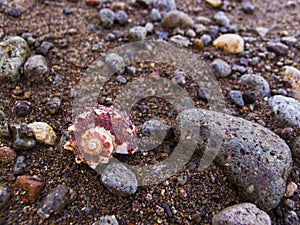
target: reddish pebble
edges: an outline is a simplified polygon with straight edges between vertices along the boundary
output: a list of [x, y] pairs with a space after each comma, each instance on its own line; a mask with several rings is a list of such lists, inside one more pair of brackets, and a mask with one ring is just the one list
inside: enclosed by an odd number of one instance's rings
[[289, 197], [293, 196], [295, 192], [296, 192], [298, 187], [296, 186], [298, 185], [293, 182], [289, 182], [287, 185], [285, 195], [285, 197]]
[[10, 147], [4, 146], [5, 147], [0, 147], [0, 162], [4, 164], [7, 164], [15, 160], [16, 156], [16, 154]]
[[[19, 187], [27, 192], [29, 203], [33, 203], [36, 201], [44, 187], [45, 183], [40, 178], [36, 176], [23, 175], [18, 177], [17, 178], [16, 183]], [[26, 201], [22, 201], [25, 203], [26, 203]]]
[[85, 3], [90, 6], [98, 6], [100, 4], [100, 0], [85, 0]]

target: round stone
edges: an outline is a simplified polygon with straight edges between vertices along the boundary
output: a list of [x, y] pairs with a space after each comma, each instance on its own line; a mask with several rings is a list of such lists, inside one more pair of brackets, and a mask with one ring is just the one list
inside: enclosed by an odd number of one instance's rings
[[122, 10], [120, 10], [116, 12], [115, 17], [116, 22], [123, 26], [127, 24], [128, 22], [128, 16], [126, 12]]
[[223, 11], [221, 11], [217, 12], [214, 16], [214, 19], [216, 22], [218, 24], [225, 27], [229, 26], [230, 22], [230, 20], [225, 14]]
[[106, 8], [102, 9], [99, 13], [99, 15], [100, 21], [103, 27], [109, 28], [113, 26], [115, 18], [115, 14], [112, 10], [108, 8]]
[[151, 11], [150, 18], [152, 22], [160, 22], [162, 18], [160, 13], [158, 9], [153, 8]]
[[131, 41], [141, 41], [145, 39], [147, 34], [147, 31], [145, 27], [139, 26], [138, 26], [131, 28], [129, 31], [129, 37]]
[[211, 64], [212, 71], [213, 71], [216, 77], [223, 78], [229, 76], [231, 73], [231, 66], [226, 62], [220, 59], [215, 59]]
[[38, 82], [47, 79], [50, 72], [49, 68], [48, 67], [47, 62], [45, 57], [41, 55], [36, 55], [29, 57], [24, 66], [24, 73], [27, 79], [34, 82]]
[[165, 16], [165, 17], [162, 22], [162, 26], [166, 29], [183, 28], [190, 28], [194, 26], [194, 22], [190, 16], [185, 13], [181, 11], [175, 10], [171, 11]]
[[221, 48], [227, 52], [236, 54], [237, 53], [242, 53], [244, 50], [244, 41], [242, 37], [236, 34], [223, 34], [216, 39], [214, 40], [213, 45], [216, 47]]

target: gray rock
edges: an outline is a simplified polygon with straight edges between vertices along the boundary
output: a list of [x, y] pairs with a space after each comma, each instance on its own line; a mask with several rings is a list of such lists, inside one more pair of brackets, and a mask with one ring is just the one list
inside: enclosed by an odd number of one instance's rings
[[155, 0], [136, 0], [136, 2], [146, 6], [148, 7], [152, 5], [153, 5]]
[[151, 11], [150, 17], [151, 21], [156, 22], [160, 22], [162, 18], [160, 13], [158, 9], [153, 8]]
[[292, 210], [288, 211], [285, 211], [284, 214], [284, 225], [295, 225], [300, 223], [300, 220], [296, 212]]
[[8, 15], [12, 17], [17, 18], [21, 16], [21, 12], [15, 7], [11, 7], [6, 10], [6, 11]]
[[190, 16], [185, 13], [181, 11], [176, 10], [172, 10], [165, 16], [162, 22], [162, 26], [166, 29], [173, 29], [178, 27], [181, 28], [190, 28], [194, 26], [194, 22]]
[[170, 39], [170, 41], [183, 47], [188, 47], [190, 43], [189, 39], [188, 38], [181, 35], [174, 35], [176, 36], [172, 36]]
[[25, 157], [23, 156], [18, 156], [16, 160], [16, 162], [13, 169], [13, 172], [15, 176], [23, 175], [25, 171], [26, 167], [25, 161]]
[[296, 137], [293, 142], [291, 146], [291, 151], [292, 149], [293, 154], [296, 158], [300, 159], [300, 136], [298, 137]]
[[117, 81], [123, 84], [125, 84], [127, 81], [125, 77], [121, 75], [118, 75], [116, 78]]
[[229, 76], [231, 73], [231, 66], [226, 62], [220, 59], [215, 59], [211, 64], [212, 71], [213, 71], [215, 76], [219, 78], [223, 78]]
[[254, 203], [264, 210], [269, 210], [277, 207], [285, 192], [286, 186], [286, 181], [292, 168], [292, 162], [291, 151], [285, 142], [278, 136], [269, 130], [258, 124], [239, 118], [202, 109], [187, 110], [182, 113], [179, 118], [179, 124], [183, 127], [175, 129], [175, 134], [183, 138], [188, 137], [187, 141], [190, 140], [187, 144], [196, 142], [198, 147], [195, 149], [199, 154], [203, 155], [199, 166], [208, 166], [215, 158], [215, 163], [223, 169], [228, 179], [237, 189], [241, 201]]
[[54, 97], [50, 99], [46, 104], [46, 110], [52, 115], [56, 114], [58, 110], [59, 110], [61, 105], [61, 101], [59, 97]]
[[242, 92], [237, 90], [233, 90], [229, 92], [228, 95], [229, 98], [232, 102], [238, 106], [243, 107], [245, 104], [243, 98]]
[[[116, 35], [112, 33], [108, 33], [105, 39], [108, 41], [112, 41], [116, 40]], [[97, 50], [100, 48], [95, 49]]]
[[10, 127], [13, 133], [14, 139], [13, 147], [16, 149], [30, 149], [34, 148], [36, 144], [36, 139], [35, 141], [34, 135], [31, 129], [25, 124], [20, 124], [22, 125], [16, 124], [11, 124]]
[[105, 9], [100, 10], [99, 14], [99, 18], [101, 23], [103, 27], [109, 28], [113, 26], [115, 18], [115, 14], [112, 10], [108, 8], [103, 8]]
[[186, 79], [187, 75], [185, 72], [181, 71], [175, 71], [172, 78], [172, 82], [175, 84], [184, 84], [186, 83]]
[[149, 34], [153, 33], [154, 29], [154, 27], [153, 23], [149, 22], [147, 23], [146, 23], [145, 27], [147, 34]]
[[205, 87], [200, 87], [198, 90], [198, 95], [200, 99], [206, 100], [210, 99], [212, 94], [210, 89]]
[[292, 36], [288, 36], [286, 37], [282, 37], [281, 40], [282, 42], [288, 45], [292, 45], [296, 43], [297, 41], [298, 40], [294, 37]]
[[212, 41], [212, 39], [210, 35], [206, 34], [202, 35], [200, 39], [204, 45], [205, 46], [209, 45]]
[[119, 224], [115, 216], [116, 215], [107, 215], [105, 216], [100, 218], [100, 220], [93, 223], [92, 225], [117, 225]]
[[287, 123], [288, 124], [294, 127], [300, 128], [300, 102], [299, 102], [293, 98], [282, 96], [280, 95], [276, 95], [269, 99], [269, 103], [278, 120], [278, 121], [282, 123], [282, 125]]
[[156, 9], [157, 8], [162, 11], [166, 11], [168, 12], [172, 10], [176, 10], [176, 5], [175, 0], [154, 0], [153, 5]]
[[5, 111], [0, 110], [0, 140], [3, 139], [8, 138], [10, 135], [8, 122], [8, 118], [7, 118], [5, 113], [3, 112]]
[[221, 11], [217, 12], [214, 16], [215, 17], [213, 17], [217, 24], [218, 24], [225, 27], [229, 26], [230, 22], [230, 20], [223, 11]]
[[269, 31], [268, 28], [264, 27], [256, 27], [255, 30], [260, 37], [263, 38], [264, 38]]
[[126, 196], [135, 194], [135, 191], [136, 193], [138, 187], [138, 183], [137, 179], [135, 175], [132, 171], [128, 169], [121, 163], [111, 162], [105, 169], [101, 175], [101, 180], [104, 185], [114, 194], [122, 196]]
[[212, 223], [212, 225], [239, 225], [243, 224], [252, 225], [271, 225], [271, 220], [268, 214], [265, 212], [259, 209], [256, 205], [249, 203], [240, 203], [242, 204], [237, 204], [226, 208], [217, 214], [213, 216]]
[[115, 18], [116, 22], [123, 26], [127, 24], [128, 22], [128, 16], [126, 12], [122, 10], [118, 10], [115, 15]]
[[28, 101], [17, 101], [14, 106], [13, 110], [16, 115], [20, 116], [24, 116], [29, 114], [31, 109], [31, 103]]
[[29, 57], [25, 64], [24, 65], [24, 73], [27, 79], [34, 82], [37, 82], [45, 80], [48, 76], [50, 72], [49, 68], [48, 67], [47, 62], [45, 57], [41, 55], [36, 55]]
[[50, 217], [51, 214], [57, 213], [63, 209], [71, 200], [71, 192], [69, 188], [67, 186], [63, 185], [59, 185], [49, 193], [43, 202], [42, 207], [38, 209], [37, 213], [42, 219], [46, 219]]
[[39, 54], [46, 56], [47, 56], [47, 55], [49, 52], [54, 46], [51, 42], [45, 41], [44, 40], [38, 49], [37, 47], [36, 53]]
[[256, 100], [254, 99], [268, 97], [270, 96], [270, 88], [268, 83], [263, 77], [253, 74], [244, 74], [240, 79], [240, 81], [241, 87], [244, 92], [245, 97], [245, 101], [250, 103], [254, 101]]
[[249, 14], [253, 14], [253, 13], [255, 9], [255, 4], [254, 6], [251, 2], [247, 1], [242, 1], [242, 8], [245, 13]]
[[0, 210], [1, 212], [3, 208], [7, 203], [8, 201], [10, 196], [9, 189], [9, 188], [1, 184], [0, 185]]
[[290, 48], [286, 45], [282, 43], [278, 42], [267, 42], [267, 45], [266, 46], [268, 50], [272, 51], [278, 55], [285, 55], [289, 49]]
[[7, 81], [14, 82], [19, 80], [20, 78], [20, 68], [22, 67], [30, 53], [29, 52], [29, 48], [27, 42], [22, 38], [17, 36], [15, 37], [9, 37], [4, 41], [0, 43], [0, 81]]
[[147, 34], [147, 31], [145, 27], [139, 26], [138, 26], [131, 28], [129, 31], [129, 39], [132, 41], [141, 41], [145, 39]]
[[122, 57], [114, 53], [111, 53], [106, 56], [105, 61], [114, 73], [122, 74], [124, 72], [125, 68], [125, 63]]

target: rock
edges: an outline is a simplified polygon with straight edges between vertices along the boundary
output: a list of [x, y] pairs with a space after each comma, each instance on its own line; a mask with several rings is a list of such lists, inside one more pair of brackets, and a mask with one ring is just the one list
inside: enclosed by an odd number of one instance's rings
[[27, 194], [29, 202], [32, 203], [36, 202], [40, 194], [43, 189], [45, 184], [43, 180], [42, 180], [37, 176], [21, 175], [23, 176], [18, 176], [16, 180], [16, 184], [22, 189], [28, 192], [27, 193]]
[[284, 66], [283, 69], [283, 73], [282, 73], [285, 78], [289, 80], [293, 88], [294, 92], [294, 96], [299, 102], [300, 100], [300, 72], [297, 68], [290, 66]]
[[181, 35], [174, 35], [176, 36], [172, 36], [170, 39], [170, 41], [174, 43], [179, 45], [180, 46], [184, 47], [188, 47], [190, 43], [189, 39], [188, 38]]
[[292, 98], [279, 95], [275, 95], [275, 96], [269, 99], [269, 103], [272, 109], [275, 114], [278, 121], [282, 123], [282, 125], [286, 125], [286, 124], [290, 125], [299, 129], [300, 127], [300, 102]]
[[33, 6], [33, 4], [36, 2], [33, 0], [14, 0], [9, 2], [9, 7], [14, 7], [21, 13], [23, 13]]
[[115, 18], [115, 14], [112, 10], [108, 8], [103, 8], [105, 9], [101, 9], [99, 13], [99, 18], [102, 26], [106, 28], [109, 28], [113, 26]]
[[30, 57], [29, 57], [25, 64], [24, 65], [24, 73], [27, 79], [33, 82], [38, 82], [47, 79], [50, 72], [49, 68], [48, 67], [47, 62], [45, 57], [41, 55], [35, 55]]
[[5, 113], [1, 110], [0, 111], [0, 140], [3, 139], [8, 138], [10, 135], [8, 123], [8, 118], [7, 118]]
[[100, 0], [85, 0], [85, 3], [90, 6], [98, 6], [100, 4]]
[[300, 221], [298, 216], [296, 212], [292, 210], [290, 211], [285, 211], [284, 214], [284, 225], [295, 225], [300, 223]]
[[[116, 39], [116, 35], [112, 33], [108, 33], [105, 39], [105, 40], [110, 41], [115, 41]], [[98, 48], [92, 48], [95, 50], [99, 50], [100, 46], [97, 44], [96, 43], [97, 47]]]
[[2, 146], [4, 147], [0, 147], [0, 162], [4, 164], [6, 164], [10, 163], [15, 160], [16, 156], [16, 154], [11, 148], [7, 146]]
[[10, 196], [9, 188], [1, 184], [0, 185], [0, 210], [1, 212], [3, 208], [4, 208], [8, 201]]
[[162, 26], [166, 29], [183, 28], [190, 28], [194, 26], [194, 22], [190, 16], [185, 13], [181, 11], [176, 10], [172, 10], [165, 16], [162, 22]]
[[145, 39], [147, 34], [147, 32], [146, 28], [145, 28], [141, 26], [137, 26], [132, 28], [129, 30], [129, 39], [132, 41], [141, 41]]
[[202, 38], [200, 38], [204, 45], [205, 46], [209, 45], [211, 43], [212, 39], [210, 35], [205, 34], [200, 37]]
[[46, 104], [46, 110], [52, 115], [56, 114], [58, 110], [59, 110], [61, 105], [61, 101], [59, 97], [54, 97], [50, 99]]
[[125, 167], [122, 163], [119, 163], [111, 162], [105, 169], [101, 175], [101, 180], [104, 185], [114, 194], [122, 196], [134, 195], [137, 190], [138, 186], [138, 182], [136, 177], [134, 173]]
[[296, 38], [292, 36], [288, 36], [286, 37], [282, 37], [281, 40], [282, 42], [288, 45], [293, 45], [297, 42], [297, 38]]
[[153, 5], [156, 0], [136, 0], [136, 2], [141, 4], [147, 7], [149, 7], [149, 6]]
[[222, 0], [206, 0], [206, 2], [212, 6], [212, 7], [217, 8], [221, 6], [222, 4]]
[[243, 91], [244, 89], [245, 100], [246, 102], [251, 103], [255, 101], [255, 99], [260, 98], [269, 97], [270, 95], [270, 88], [268, 83], [263, 77], [253, 74], [244, 74], [240, 79], [240, 84]]
[[263, 38], [265, 37], [269, 30], [267, 29], [269, 28], [261, 27], [256, 27], [255, 30], [260, 37]]
[[112, 71], [110, 72], [121, 74], [124, 72], [125, 68], [125, 63], [122, 57], [114, 53], [111, 53], [106, 56], [105, 61], [108, 65]]
[[212, 94], [210, 89], [205, 87], [200, 87], [198, 90], [198, 95], [200, 99], [206, 100], [210, 99]]
[[35, 122], [28, 124], [28, 126], [32, 130], [37, 141], [48, 145], [54, 145], [56, 140], [56, 135], [53, 129], [49, 124], [42, 122]]
[[192, 29], [188, 29], [187, 33], [186, 31], [186, 36], [190, 38], [192, 38], [196, 37], [196, 32]]
[[39, 208], [37, 212], [39, 216], [43, 219], [45, 219], [49, 218], [51, 214], [59, 213], [61, 210], [75, 198], [75, 194], [73, 190], [64, 185], [59, 185], [51, 191], [44, 200], [42, 205], [41, 208]]
[[15, 176], [23, 175], [25, 171], [26, 167], [25, 161], [25, 157], [23, 156], [18, 156], [16, 160], [16, 162], [13, 169], [13, 172]]
[[99, 221], [94, 222], [92, 225], [117, 225], [119, 224], [115, 216], [116, 215], [106, 215], [108, 216], [101, 217]]
[[160, 13], [158, 9], [153, 8], [151, 11], [150, 18], [152, 22], [160, 22], [162, 18]]
[[125, 77], [121, 75], [118, 75], [116, 78], [117, 81], [123, 84], [125, 84], [127, 81]]
[[153, 33], [154, 29], [154, 27], [153, 23], [149, 22], [147, 23], [146, 23], [145, 27], [147, 34], [149, 34]]
[[176, 71], [173, 76], [172, 81], [174, 84], [184, 84], [186, 83], [186, 79], [187, 75], [185, 72], [180, 71]]
[[44, 55], [42, 56], [47, 56], [48, 52], [52, 49], [54, 45], [50, 42], [46, 41], [43, 41], [41, 45], [39, 45], [41, 46], [37, 48], [36, 53], [39, 54]]
[[292, 149], [293, 154], [296, 158], [300, 159], [300, 136], [299, 136], [295, 138], [291, 146], [291, 151]]
[[277, 54], [278, 55], [285, 55], [289, 49], [290, 48], [286, 45], [279, 42], [267, 42], [267, 46], [266, 44], [267, 49]]
[[16, 124], [11, 124], [10, 127], [13, 133], [14, 138], [14, 142], [13, 147], [16, 149], [31, 149], [36, 146], [36, 142], [33, 136], [35, 136], [34, 135], [31, 129], [25, 124], [20, 124], [22, 125]]
[[253, 13], [255, 9], [255, 4], [254, 6], [251, 2], [247, 1], [242, 1], [242, 8], [245, 13], [249, 14], [253, 14]]
[[197, 50], [200, 51], [202, 51], [204, 47], [204, 45], [202, 41], [202, 40], [196, 38], [193, 42], [193, 43], [192, 47]]
[[153, 3], [153, 5], [154, 7], [159, 9], [159, 10], [168, 12], [172, 10], [176, 10], [176, 5], [175, 0], [154, 0]]
[[230, 20], [225, 14], [223, 11], [220, 11], [216, 13], [213, 18], [214, 18], [214, 19], [217, 23], [218, 24], [225, 27], [229, 26], [230, 22]]
[[17, 101], [14, 106], [14, 113], [19, 116], [25, 116], [29, 114], [31, 109], [31, 103], [27, 101]]
[[240, 203], [242, 204], [237, 204], [226, 208], [217, 214], [213, 216], [212, 223], [212, 225], [239, 225], [243, 224], [252, 225], [271, 225], [271, 220], [268, 214], [265, 212], [259, 209], [256, 205], [249, 203]]
[[63, 13], [67, 15], [73, 14], [72, 13], [72, 11], [70, 7], [66, 7], [63, 9]]
[[[203, 155], [199, 166], [208, 166], [215, 157], [215, 163], [224, 170], [229, 182], [237, 188], [240, 200], [244, 202], [251, 202], [257, 205], [262, 209], [267, 211], [278, 206], [285, 192], [287, 179], [292, 168], [292, 161], [291, 152], [284, 140], [269, 130], [258, 124], [239, 118], [220, 113], [209, 111], [202, 109], [195, 109], [191, 110], [186, 110], [180, 115], [178, 120], [182, 127], [175, 130], [177, 136], [189, 137], [185, 140], [187, 146], [192, 143], [198, 143], [196, 150], [200, 155]], [[210, 144], [209, 148], [205, 149], [208, 142]]]
[[285, 195], [283, 196], [288, 197], [292, 197], [297, 190], [297, 188], [298, 188], [296, 183], [292, 182], [288, 182], [286, 189]]
[[215, 76], [219, 78], [223, 78], [229, 76], [231, 73], [231, 66], [226, 62], [220, 59], [215, 59], [211, 64], [212, 71], [213, 71]]
[[240, 107], [243, 107], [245, 104], [243, 99], [243, 95], [242, 95], [241, 91], [235, 90], [233, 90], [229, 92], [228, 95], [229, 99], [235, 104]]
[[244, 41], [242, 37], [236, 34], [223, 34], [216, 39], [214, 40], [213, 45], [216, 47], [221, 48], [227, 52], [230, 53], [242, 53], [244, 50]]
[[7, 81], [14, 82], [19, 80], [20, 78], [20, 70], [21, 66], [25, 63], [26, 60], [29, 55], [29, 49], [28, 45], [26, 41], [20, 37], [16, 36], [17, 37], [8, 37], [5, 41], [1, 42], [0, 43], [0, 81]]
[[118, 10], [115, 15], [115, 18], [116, 22], [123, 26], [127, 24], [128, 22], [128, 16], [126, 12], [122, 10]]
[[205, 25], [199, 24], [195, 24], [194, 27], [196, 33], [200, 35], [208, 31], [207, 27]]
[[21, 12], [16, 8], [15, 7], [11, 7], [9, 8], [8, 8], [6, 12], [7, 12], [8, 15], [15, 18], [19, 18], [21, 16]]

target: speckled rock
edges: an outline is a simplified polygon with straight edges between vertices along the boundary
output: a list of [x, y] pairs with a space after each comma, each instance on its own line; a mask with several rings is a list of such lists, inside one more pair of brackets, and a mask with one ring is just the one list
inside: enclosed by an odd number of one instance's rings
[[293, 142], [291, 146], [291, 149], [293, 153], [293, 155], [299, 159], [300, 159], [300, 136], [298, 137], [296, 137]]
[[278, 121], [283, 125], [288, 124], [297, 128], [300, 129], [300, 102], [292, 98], [279, 95], [275, 95], [275, 96], [269, 99], [269, 103], [272, 109], [275, 114]]
[[213, 7], [217, 8], [221, 6], [222, 4], [222, 0], [207, 0], [205, 1]]
[[186, 82], [187, 74], [185, 72], [181, 71], [175, 71], [171, 80], [174, 84], [185, 84]]
[[4, 147], [0, 147], [0, 162], [4, 164], [6, 164], [10, 163], [15, 160], [16, 156], [16, 154], [11, 148], [7, 146], [2, 146]]
[[137, 190], [138, 186], [138, 182], [136, 177], [134, 173], [125, 167], [122, 163], [119, 163], [111, 162], [105, 169], [101, 175], [101, 180], [104, 185], [114, 194], [122, 196], [134, 195]]
[[108, 65], [111, 68], [112, 72], [122, 74], [124, 72], [125, 68], [125, 63], [122, 57], [117, 54], [113, 53], [111, 53], [106, 56], [105, 61]]
[[0, 210], [1, 212], [3, 208], [7, 203], [9, 199], [10, 195], [9, 189], [8, 187], [1, 184], [0, 185]]
[[14, 106], [13, 110], [16, 115], [21, 116], [19, 117], [25, 116], [29, 114], [31, 109], [31, 103], [29, 101], [25, 101], [23, 100], [21, 101], [16, 101]]
[[115, 14], [115, 18], [116, 22], [123, 26], [127, 24], [128, 22], [128, 16], [126, 12], [122, 10], [118, 10]]
[[45, 41], [43, 41], [41, 45], [37, 48], [36, 53], [39, 54], [44, 55], [42, 56], [47, 56], [49, 52], [54, 46], [51, 42]]
[[220, 11], [216, 13], [213, 18], [216, 22], [218, 24], [225, 27], [229, 26], [230, 22], [230, 20], [223, 11]]
[[290, 66], [284, 66], [283, 69], [283, 76], [288, 79], [291, 84], [293, 88], [295, 100], [296, 98], [299, 102], [300, 100], [300, 72], [297, 68]]
[[205, 34], [200, 37], [202, 38], [200, 38], [204, 45], [205, 46], [209, 45], [211, 43], [212, 39], [210, 35]]
[[151, 21], [156, 22], [160, 22], [162, 18], [160, 13], [158, 9], [153, 8], [151, 11], [150, 17]]
[[16, 162], [14, 166], [13, 171], [14, 175], [19, 176], [19, 175], [23, 175], [25, 171], [26, 167], [25, 161], [25, 157], [23, 156], [18, 156], [16, 160]]
[[8, 138], [10, 135], [9, 131], [8, 118], [7, 118], [5, 113], [3, 112], [5, 111], [0, 110], [0, 140], [6, 138]]
[[56, 135], [53, 129], [49, 124], [42, 122], [35, 122], [28, 124], [28, 126], [32, 130], [37, 141], [48, 145], [54, 145], [56, 140]]
[[56, 114], [59, 109], [60, 109], [61, 101], [59, 97], [54, 97], [50, 99], [46, 104], [46, 110], [52, 115]]
[[243, 224], [252, 225], [271, 225], [271, 220], [268, 214], [265, 212], [259, 209], [256, 205], [249, 203], [240, 203], [242, 204], [237, 204], [226, 208], [217, 214], [213, 216], [212, 223], [212, 225], [239, 225]]
[[9, 37], [4, 41], [0, 43], [0, 81], [7, 81], [14, 82], [19, 80], [20, 78], [20, 69], [21, 67], [25, 62], [30, 53], [29, 52], [29, 48], [27, 43], [23, 38], [16, 36], [14, 37]]
[[221, 48], [227, 52], [230, 53], [234, 53], [234, 54], [243, 52], [244, 50], [244, 41], [242, 37], [236, 34], [223, 34], [213, 41], [213, 45], [216, 47]]
[[28, 58], [28, 59], [24, 65], [24, 73], [27, 79], [31, 81], [37, 82], [47, 79], [50, 72], [49, 68], [48, 67], [47, 62], [45, 57], [41, 55], [35, 55]]
[[11, 124], [10, 127], [12, 131], [14, 137], [14, 141], [13, 146], [15, 149], [32, 149], [36, 144], [36, 140], [34, 139], [34, 135], [31, 129], [25, 124]]
[[215, 76], [221, 78], [223, 78], [229, 76], [231, 73], [231, 66], [226, 62], [220, 59], [215, 59], [211, 64], [212, 71], [213, 71]]
[[181, 28], [189, 28], [194, 26], [194, 22], [190, 16], [185, 13], [181, 11], [176, 10], [172, 10], [165, 16], [162, 22], [162, 26], [166, 29], [173, 29], [178, 27]]
[[168, 12], [172, 10], [176, 10], [176, 5], [175, 0], [153, 0], [153, 5], [156, 9], [157, 8], [162, 11], [166, 11]]
[[108, 28], [112, 27], [114, 23], [115, 18], [115, 14], [112, 10], [108, 8], [103, 8], [105, 9], [101, 9], [99, 13], [99, 18], [102, 26]]
[[180, 46], [184, 47], [188, 47], [190, 43], [189, 39], [188, 38], [181, 35], [174, 35], [176, 36], [172, 36], [170, 39], [170, 41], [174, 43], [179, 45]]
[[240, 107], [243, 107], [245, 104], [243, 99], [243, 95], [241, 91], [235, 90], [233, 90], [229, 92], [228, 95], [229, 99], [235, 104]]
[[270, 88], [268, 83], [263, 77], [253, 74], [244, 74], [240, 79], [240, 83], [241, 87], [244, 92], [245, 97], [247, 102], [253, 102], [255, 99], [260, 98], [269, 97], [270, 95]]
[[146, 28], [141, 26], [138, 26], [134, 27], [129, 30], [129, 34], [128, 35], [131, 41], [140, 41], [145, 39], [146, 38], [147, 32]]
[[[254, 203], [263, 209], [267, 211], [276, 207], [279, 203], [285, 192], [287, 178], [292, 168], [292, 162], [291, 151], [285, 142], [278, 136], [269, 130], [258, 124], [239, 118], [202, 109], [197, 109], [193, 110], [187, 110], [180, 115], [179, 122], [182, 126], [180, 130], [183, 138], [188, 137], [189, 142], [198, 142], [197, 152], [204, 155], [199, 166], [209, 164], [214, 158], [217, 165], [223, 169], [228, 179], [237, 189], [241, 201]], [[177, 129], [174, 134], [180, 135]], [[209, 148], [205, 150], [209, 142]]]
[[18, 176], [16, 180], [16, 183], [19, 187], [27, 192], [28, 199], [30, 203], [35, 203], [38, 198], [45, 185], [44, 181], [42, 180], [37, 176], [21, 175], [23, 176]]
[[290, 48], [286, 45], [282, 43], [278, 42], [267, 42], [267, 45], [266, 46], [268, 50], [272, 51], [278, 55], [285, 55], [289, 49]]
[[99, 221], [94, 222], [92, 225], [117, 225], [119, 224], [115, 216], [116, 215], [106, 215], [108, 216], [101, 217]]

